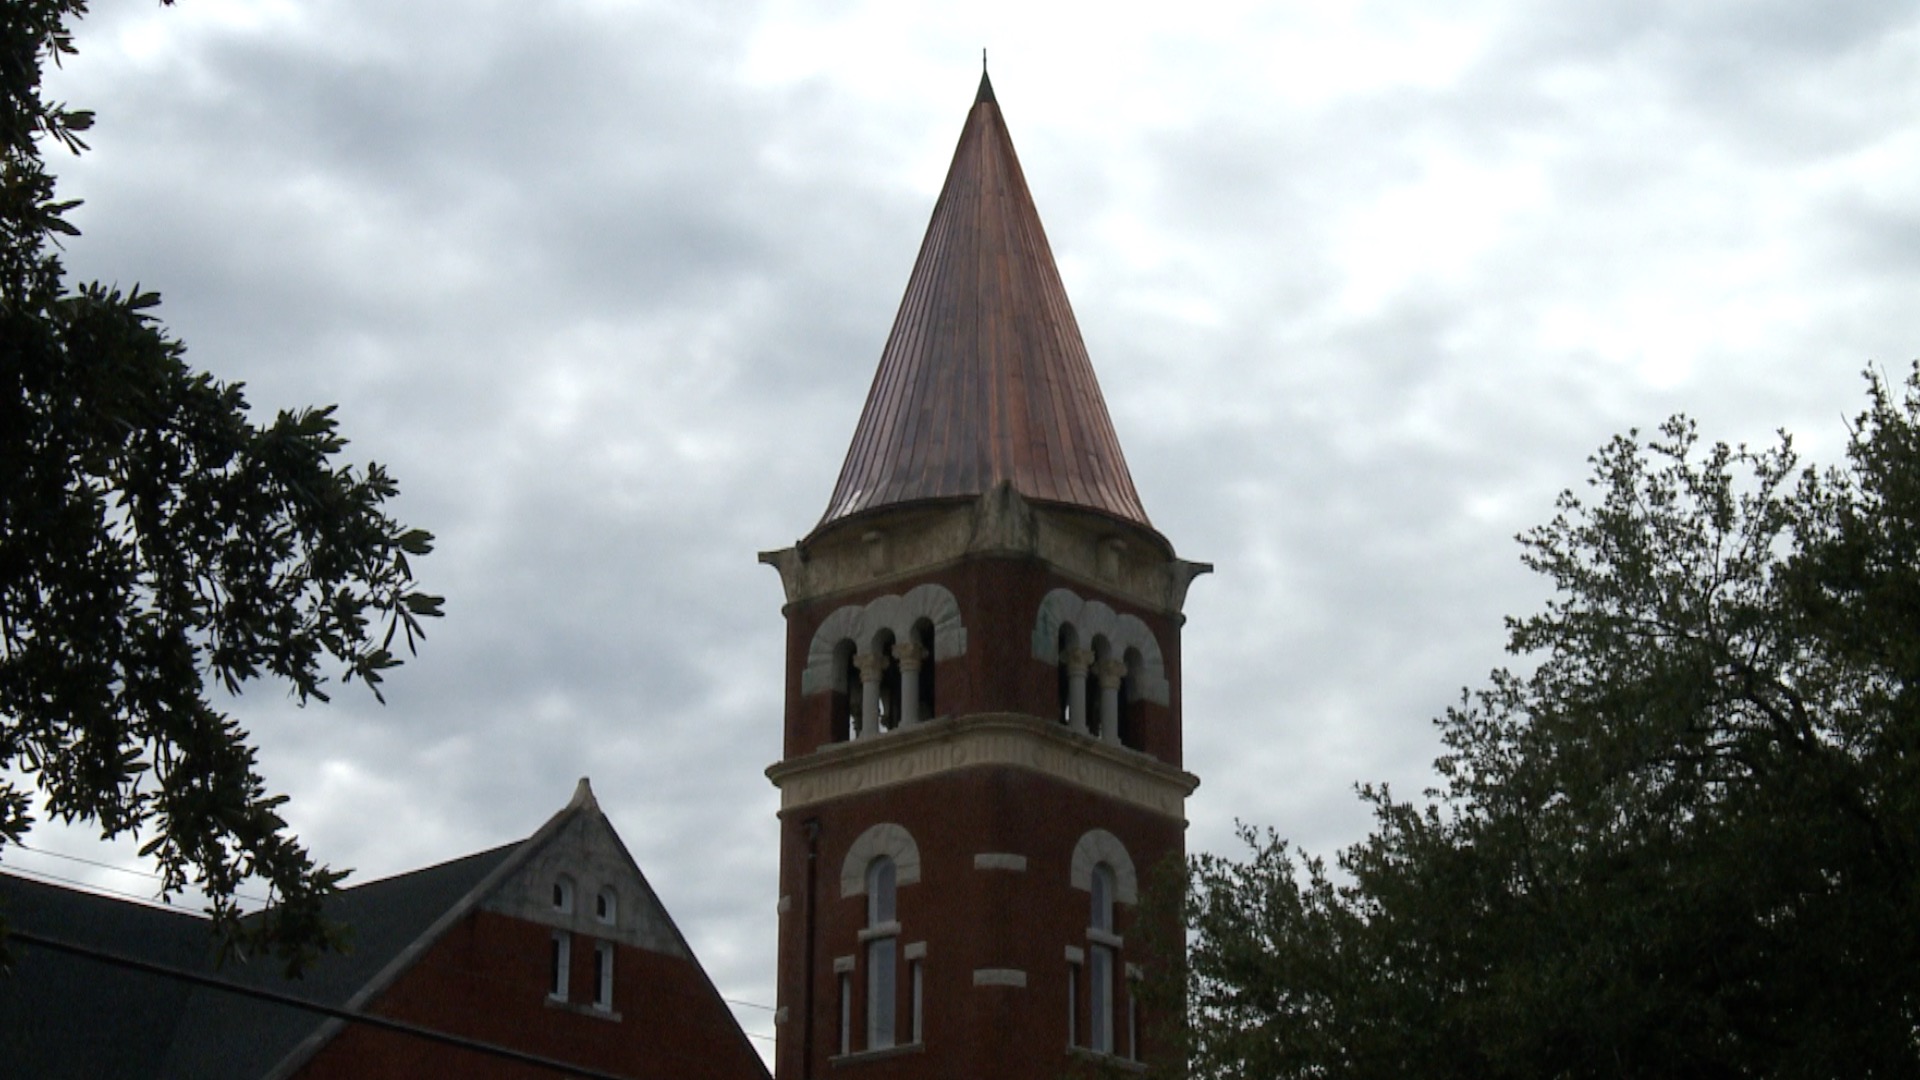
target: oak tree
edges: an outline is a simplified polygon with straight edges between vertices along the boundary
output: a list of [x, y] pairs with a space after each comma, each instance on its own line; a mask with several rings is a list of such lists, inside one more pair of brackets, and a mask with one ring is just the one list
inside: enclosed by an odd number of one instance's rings
[[1544, 611], [1508, 622], [1516, 669], [1499, 671], [1440, 720], [1439, 788], [1416, 802], [1363, 786], [1376, 827], [1328, 867], [1269, 832], [1247, 831], [1244, 858], [1197, 857], [1189, 871], [1185, 1046], [1194, 1075], [1209, 1077], [1814, 1077], [1911, 1075], [1920, 1070], [1920, 554], [1920, 364], [1902, 386], [1873, 373], [1841, 467], [1803, 468], [1786, 437], [1764, 450], [1704, 443], [1690, 421], [1673, 419], [1653, 437], [1619, 436], [1595, 456], [1587, 492], [1562, 494], [1553, 520], [1522, 535], [1523, 560], [1555, 586]]
[[[416, 587], [409, 560], [429, 552], [431, 536], [393, 520], [383, 508], [397, 490], [382, 467], [342, 464], [344, 442], [330, 408], [297, 408], [256, 424], [239, 387], [188, 367], [182, 346], [157, 322], [155, 293], [65, 282], [57, 242], [76, 233], [41, 155], [44, 148], [81, 152], [91, 115], [44, 98], [42, 72], [75, 52], [70, 27], [86, 10], [82, 0], [10, 0], [0, 7], [0, 846], [22, 840], [39, 806], [56, 819], [94, 823], [105, 837], [135, 834], [161, 870], [168, 894], [194, 884], [231, 942], [277, 952], [294, 969], [331, 941], [319, 904], [341, 875], [314, 861], [290, 832], [257, 770], [250, 738], [219, 701], [255, 679], [281, 680], [300, 701], [325, 700], [329, 669], [374, 689], [442, 603]], [[263, 882], [273, 903], [265, 912], [240, 920], [235, 895], [248, 880]]]

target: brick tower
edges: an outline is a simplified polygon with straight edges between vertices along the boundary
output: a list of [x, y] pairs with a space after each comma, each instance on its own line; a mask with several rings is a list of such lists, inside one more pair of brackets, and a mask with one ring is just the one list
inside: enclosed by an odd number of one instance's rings
[[1132, 989], [1145, 961], [1131, 921], [1149, 870], [1183, 854], [1184, 801], [1198, 782], [1181, 768], [1180, 630], [1187, 585], [1210, 567], [1178, 558], [1142, 508], [995, 98], [984, 73], [831, 501], [819, 525], [794, 547], [761, 555], [782, 575], [788, 631], [784, 758], [767, 771], [782, 796], [777, 1078], [1058, 1078], [1078, 1063], [1123, 1063], [1155, 1054]]

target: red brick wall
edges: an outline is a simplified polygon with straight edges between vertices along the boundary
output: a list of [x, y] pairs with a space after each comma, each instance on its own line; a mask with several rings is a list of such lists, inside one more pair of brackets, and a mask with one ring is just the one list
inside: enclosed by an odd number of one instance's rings
[[[844, 606], [864, 604], [882, 595], [901, 594], [922, 581], [942, 585], [955, 595], [968, 633], [966, 653], [937, 664], [937, 716], [1010, 711], [1044, 717], [1058, 716], [1059, 696], [1057, 667], [1032, 656], [1032, 632], [1042, 599], [1054, 588], [1067, 588], [1083, 598], [1099, 599], [1118, 612], [1141, 617], [1157, 638], [1172, 693], [1167, 706], [1142, 701], [1135, 711], [1145, 753], [1174, 766], [1181, 766], [1180, 697], [1180, 620], [1136, 605], [1053, 571], [1049, 565], [1035, 558], [983, 557], [956, 564], [911, 580], [791, 606], [788, 612], [786, 757], [803, 756], [831, 742], [836, 702], [832, 692], [801, 695], [801, 680], [814, 634], [828, 617]], [[1089, 701], [1097, 700], [1098, 689], [1090, 684]]]
[[[690, 961], [616, 943], [613, 1018], [593, 1010], [594, 938], [573, 934], [568, 1008], [548, 1002], [551, 928], [489, 912], [475, 912], [453, 928], [376, 1000], [369, 1010], [382, 1016], [642, 1080], [743, 1080], [764, 1076], [757, 1057], [697, 966]], [[456, 1077], [481, 1079], [555, 1076], [551, 1072], [360, 1025], [349, 1025], [298, 1074], [305, 1080]]]
[[[792, 812], [783, 822], [783, 891], [792, 898], [782, 924], [781, 1000], [794, 1019], [783, 1031], [777, 1073], [784, 1080], [803, 1076], [800, 1022], [807, 981], [802, 947], [810, 906], [816, 935], [811, 1020], [815, 1032], [811, 1076], [913, 1077], [935, 1076], [1060, 1077], [1068, 1064], [1067, 945], [1087, 947], [1091, 897], [1069, 883], [1070, 862], [1076, 843], [1088, 829], [1105, 828], [1123, 842], [1145, 887], [1155, 866], [1182, 855], [1184, 824], [1026, 770], [983, 766]], [[864, 1048], [864, 960], [857, 933], [865, 926], [865, 899], [840, 896], [840, 874], [850, 846], [867, 827], [880, 821], [900, 824], [914, 836], [922, 859], [921, 880], [898, 889], [900, 944], [925, 940], [925, 1053], [833, 1065], [828, 1059], [838, 1053], [839, 1012], [834, 957], [854, 955], [854, 1049]], [[1027, 987], [974, 987], [973, 972], [980, 968], [1009, 968], [1027, 972]], [[1147, 963], [1132, 923], [1133, 910], [1123, 905], [1117, 911], [1117, 930], [1127, 938], [1120, 962]], [[972, 858], [979, 853], [1023, 854], [1029, 860], [1025, 872], [975, 869]], [[818, 825], [818, 870], [813, 897], [807, 895], [804, 871], [808, 820]], [[898, 1007], [903, 1041], [908, 1030], [908, 979], [902, 962]], [[1116, 1031], [1124, 1032], [1124, 1009], [1115, 1009]], [[1124, 980], [1116, 979], [1116, 1000], [1125, 1001]]]

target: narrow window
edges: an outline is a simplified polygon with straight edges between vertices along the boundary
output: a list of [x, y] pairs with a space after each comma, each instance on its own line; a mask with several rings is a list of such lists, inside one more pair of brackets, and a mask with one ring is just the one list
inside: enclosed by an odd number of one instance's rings
[[603, 888], [598, 892], [596, 899], [595, 914], [598, 922], [608, 925], [616, 925], [618, 909], [617, 896], [611, 888]]
[[1068, 1046], [1076, 1046], [1080, 1044], [1079, 1021], [1079, 988], [1082, 972], [1082, 964], [1069, 961], [1068, 994]]
[[564, 914], [571, 914], [574, 907], [574, 883], [571, 878], [563, 875], [555, 880], [552, 887], [552, 905], [555, 910]]
[[851, 1052], [852, 1007], [851, 978], [850, 974], [842, 973], [839, 977], [840, 1026], [839, 1049], [840, 1054], [844, 1055]]
[[595, 1007], [603, 1011], [611, 1011], [613, 1004], [614, 952], [612, 944], [607, 942], [596, 943], [594, 958]]
[[1128, 988], [1127, 1017], [1127, 1031], [1128, 1057], [1133, 1060], [1140, 1060], [1138, 1000], [1133, 980], [1129, 979]]
[[570, 934], [564, 931], [556, 931], [552, 936], [551, 945], [550, 982], [548, 994], [550, 998], [559, 1001], [567, 1001], [570, 976]]
[[894, 639], [891, 633], [884, 633], [874, 643], [873, 654], [880, 659], [881, 673], [876, 689], [878, 696], [878, 715], [876, 724], [879, 731], [893, 731], [899, 728], [901, 720], [901, 677], [899, 665], [891, 661]]
[[932, 720], [937, 716], [936, 665], [934, 650], [934, 635], [931, 623], [924, 622], [915, 628], [914, 639], [923, 649], [923, 657], [918, 684], [920, 703], [918, 714], [922, 721]]
[[1091, 929], [1111, 934], [1114, 927], [1114, 875], [1111, 867], [1104, 863], [1099, 863], [1093, 869], [1090, 882], [1091, 902]]
[[855, 648], [851, 641], [844, 640], [835, 647], [835, 673], [832, 726], [829, 736], [831, 742], [848, 742], [858, 730], [861, 715], [863, 686], [860, 673], [854, 663]]
[[1100, 862], [1093, 869], [1090, 882], [1091, 902], [1088, 963], [1089, 985], [1088, 1047], [1096, 1051], [1110, 1054], [1114, 1052], [1114, 1021], [1113, 981], [1115, 961], [1113, 930], [1114, 878], [1111, 866]]
[[868, 908], [867, 949], [867, 1007], [866, 1048], [872, 1050], [893, 1047], [897, 1040], [898, 976], [897, 966], [896, 867], [892, 858], [881, 856], [869, 863], [866, 877]]
[[924, 1006], [923, 961], [915, 960], [910, 964], [911, 1024], [911, 1041], [917, 1044], [924, 1041], [923, 1018]]
[[1109, 946], [1094, 944], [1089, 951], [1090, 1002], [1089, 1048], [1102, 1053], [1113, 1053], [1112, 1006], [1112, 984], [1113, 952]]

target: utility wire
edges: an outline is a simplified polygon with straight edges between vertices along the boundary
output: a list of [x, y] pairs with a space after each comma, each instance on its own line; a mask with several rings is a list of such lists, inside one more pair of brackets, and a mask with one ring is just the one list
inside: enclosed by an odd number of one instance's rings
[[[131, 868], [99, 860], [38, 847], [22, 842], [14, 842], [10, 847], [35, 854], [74, 862], [127, 875], [140, 877], [165, 883], [164, 875], [147, 870]], [[272, 904], [268, 898], [245, 893], [234, 892], [236, 898], [252, 901], [264, 906]], [[97, 888], [123, 896], [134, 897], [132, 894], [76, 882], [86, 888]]]
[[[9, 867], [7, 872], [36, 879], [68, 885], [87, 891], [105, 894], [138, 902], [150, 907], [190, 914], [178, 906], [151, 896], [129, 892], [16, 864]], [[162, 880], [160, 875], [74, 855], [38, 848], [21, 842], [9, 846], [33, 853], [72, 861], [133, 876]], [[774, 1006], [735, 998], [722, 998], [728, 1004], [770, 1012], [778, 1011]], [[235, 894], [246, 899], [253, 899], [265, 904], [270, 903], [263, 898]], [[772, 1036], [753, 1036], [763, 1038]]]
[[154, 963], [123, 954], [51, 938], [23, 930], [9, 928], [9, 940], [95, 960], [133, 970], [322, 1015], [540, 1068], [551, 1072], [594, 1080], [632, 1080], [631, 1076], [609, 1073], [384, 1017], [331, 1006], [279, 992], [249, 986], [168, 965]]

